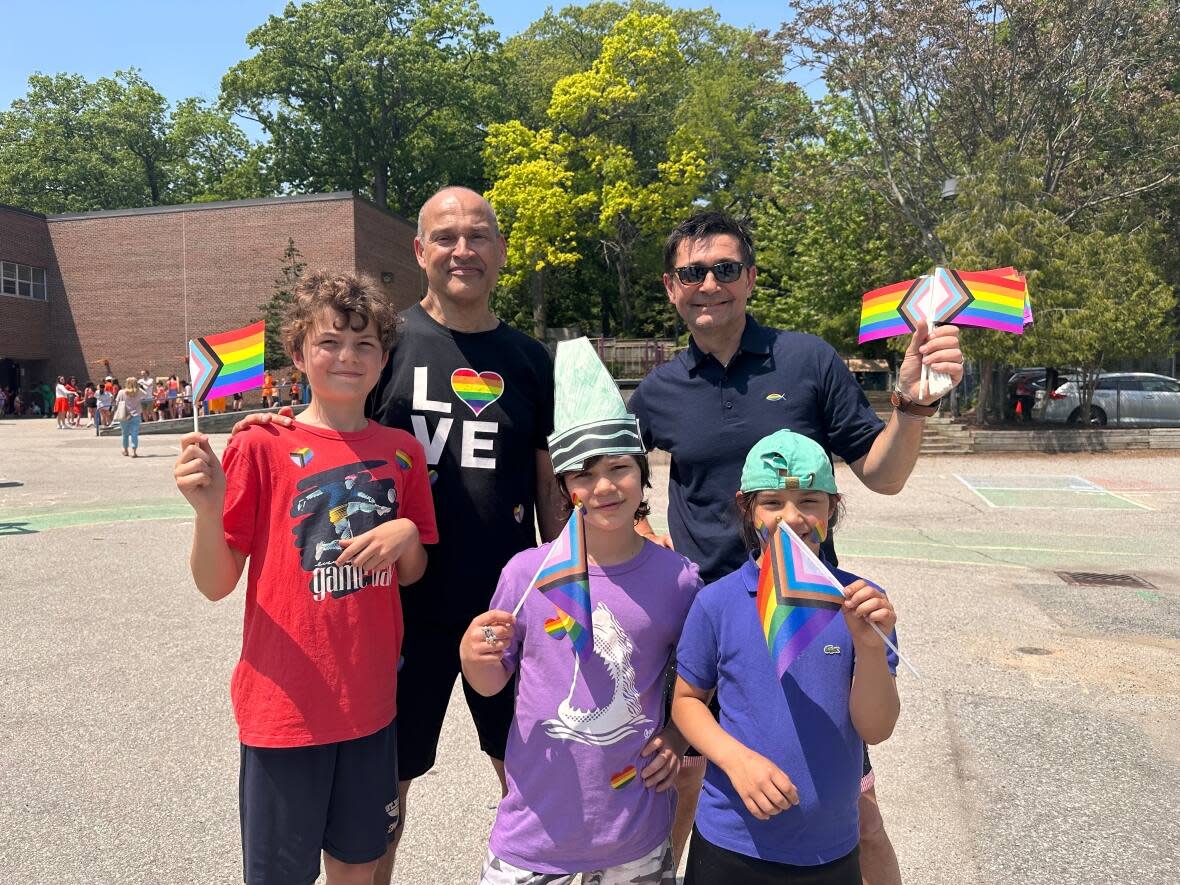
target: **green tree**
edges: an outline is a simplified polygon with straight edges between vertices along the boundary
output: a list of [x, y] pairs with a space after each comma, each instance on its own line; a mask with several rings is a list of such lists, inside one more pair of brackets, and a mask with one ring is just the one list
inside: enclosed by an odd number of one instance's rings
[[107, 124], [110, 89], [74, 74], [35, 74], [29, 78], [27, 94], [15, 100], [7, 111], [0, 112], [0, 201], [46, 213], [72, 212], [148, 205], [148, 193], [132, 155], [111, 138], [114, 127]]
[[905, 0], [885, 5], [857, 0], [792, 0], [793, 18], [780, 33], [784, 48], [805, 64], [820, 68], [832, 90], [849, 96], [877, 157], [877, 175], [867, 180], [920, 235], [931, 261], [942, 261], [946, 252], [936, 229], [949, 208], [939, 198], [943, 180], [966, 172], [990, 144], [1010, 143], [1015, 154], [1036, 161], [1042, 196], [1054, 198], [1066, 221], [1162, 187], [1180, 178], [1180, 145], [1174, 126], [1156, 124], [1175, 117], [1179, 34], [1172, 5], [1138, 0], [1067, 3], [1015, 0], [981, 3], [970, 0]]
[[498, 82], [498, 37], [474, 0], [314, 0], [298, 5], [291, 3], [246, 36], [254, 55], [232, 67], [222, 80], [222, 106], [256, 120], [269, 134], [275, 175], [299, 191], [350, 190], [366, 193], [377, 205], [410, 217], [433, 191], [443, 184], [468, 184], [478, 187], [483, 128], [494, 117], [501, 98]]
[[146, 206], [202, 199], [255, 197], [274, 192], [261, 170], [261, 156], [226, 115], [207, 108], [196, 98], [180, 102], [175, 109], [134, 69], [90, 82], [76, 74], [32, 75], [27, 93], [0, 114], [0, 201], [50, 214]]
[[[624, 335], [667, 328], [669, 315], [660, 283], [660, 243], [670, 227], [696, 206], [709, 205], [747, 216], [769, 183], [773, 161], [807, 109], [798, 87], [783, 81], [782, 54], [766, 34], [723, 25], [713, 10], [673, 10], [663, 3], [641, 2], [599, 3], [550, 11], [507, 45], [504, 53], [519, 117], [505, 128], [490, 127], [485, 159], [495, 205], [521, 205], [534, 195], [500, 179], [512, 176], [512, 152], [534, 163], [541, 154], [551, 158], [547, 168], [531, 178], [516, 174], [517, 184], [543, 190], [552, 212], [565, 197], [565, 221], [554, 230], [568, 231], [572, 219], [578, 236], [557, 235], [566, 262], [559, 267], [550, 262], [542, 276], [508, 274], [506, 287], [530, 287], [533, 304], [550, 302], [539, 285], [565, 290], [562, 275], [587, 262], [609, 266], [614, 285], [598, 291], [598, 322], [606, 335], [615, 319]], [[515, 268], [512, 226], [509, 222], [510, 270]]]
[[[634, 279], [636, 254], [644, 236], [654, 236], [667, 228], [674, 214], [684, 211], [698, 195], [706, 174], [703, 159], [693, 148], [675, 148], [667, 135], [643, 123], [674, 104], [674, 88], [683, 62], [669, 18], [632, 13], [621, 19], [603, 41], [601, 51], [588, 70], [564, 77], [554, 85], [547, 114], [552, 125], [534, 131], [518, 121], [491, 127], [484, 161], [499, 175], [489, 194], [510, 210], [506, 231], [513, 256], [529, 264], [511, 266], [509, 270], [537, 272], [556, 255], [566, 265], [574, 263], [571, 223], [582, 210], [589, 215], [588, 231], [616, 273], [618, 315], [623, 335], [635, 331]], [[512, 208], [524, 204], [530, 187], [544, 188], [547, 206], [561, 207], [563, 225], [513, 225]], [[520, 175], [517, 165], [529, 162], [542, 178], [533, 181]], [[602, 311], [603, 334], [607, 334], [609, 312]]]
[[271, 297], [263, 304], [259, 305], [265, 321], [264, 348], [264, 362], [267, 369], [274, 370], [290, 364], [290, 359], [283, 346], [281, 332], [282, 323], [293, 297], [293, 291], [306, 266], [293, 238], [289, 238], [283, 254], [280, 276], [276, 278]]
[[569, 148], [554, 138], [551, 130], [531, 131], [517, 121], [490, 126], [485, 149], [487, 173], [496, 182], [486, 195], [494, 207], [508, 241], [507, 272], [501, 276], [501, 286], [513, 289], [526, 281], [530, 289], [532, 333], [543, 340], [547, 323], [544, 289], [546, 273], [556, 268], [571, 267], [582, 258], [577, 250], [579, 225], [584, 214], [594, 206], [595, 197], [593, 193], [573, 194], [574, 174], [568, 167]]
[[280, 187], [269, 174], [269, 150], [266, 145], [252, 144], [241, 130], [226, 113], [205, 103], [202, 99], [192, 98], [180, 101], [173, 111], [166, 138], [172, 158], [170, 198], [175, 202], [198, 202], [255, 198], [276, 193]]
[[1053, 200], [1043, 200], [1037, 162], [1014, 156], [1010, 144], [985, 148], [975, 169], [963, 179], [954, 214], [937, 229], [955, 266], [972, 269], [1013, 265], [1027, 276], [1035, 321], [1021, 336], [980, 329], [964, 329], [962, 336], [965, 354], [981, 361], [981, 389], [977, 420], [983, 423], [1002, 410], [1001, 391], [990, 387], [993, 366], [1018, 362], [1080, 369], [1084, 410], [1090, 405], [1095, 377], [1104, 366], [1116, 360], [1159, 352], [1173, 341], [1175, 294], [1163, 281], [1151, 254], [1155, 232], [1149, 225], [1132, 232], [1094, 227], [1081, 231], [1066, 223]]
[[[757, 236], [759, 277], [750, 308], [760, 320], [778, 327], [804, 330], [821, 336], [844, 354], [856, 350], [862, 294], [879, 286], [914, 276], [926, 270], [919, 239], [914, 229], [897, 224], [893, 210], [879, 194], [862, 186], [867, 169], [873, 165], [872, 149], [846, 98], [830, 95], [816, 105], [805, 135], [791, 142], [775, 168], [771, 186], [755, 208], [753, 220]], [[867, 346], [869, 352], [881, 356], [890, 355], [889, 344], [882, 341]]]

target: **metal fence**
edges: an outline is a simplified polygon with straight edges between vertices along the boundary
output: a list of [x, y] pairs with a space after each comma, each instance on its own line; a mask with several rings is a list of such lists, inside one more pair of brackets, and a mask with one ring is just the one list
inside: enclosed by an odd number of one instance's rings
[[601, 360], [614, 377], [621, 380], [639, 380], [646, 376], [651, 369], [668, 361], [683, 347], [674, 339], [643, 339], [591, 338]]

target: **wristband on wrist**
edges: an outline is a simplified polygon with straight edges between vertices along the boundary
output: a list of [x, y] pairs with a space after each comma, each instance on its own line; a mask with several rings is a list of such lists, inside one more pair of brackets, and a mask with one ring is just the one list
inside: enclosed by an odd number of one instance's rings
[[929, 417], [935, 414], [941, 402], [941, 398], [927, 405], [918, 404], [904, 394], [898, 389], [894, 387], [890, 399], [891, 404], [896, 411], [916, 417]]

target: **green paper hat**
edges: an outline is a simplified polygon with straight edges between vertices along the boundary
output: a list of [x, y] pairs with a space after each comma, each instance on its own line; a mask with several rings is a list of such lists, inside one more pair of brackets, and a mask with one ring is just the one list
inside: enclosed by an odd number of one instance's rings
[[555, 473], [559, 474], [582, 469], [586, 461], [596, 456], [624, 454], [645, 455], [645, 451], [637, 418], [628, 412], [614, 380], [602, 363], [589, 339], [584, 337], [558, 343], [554, 370], [555, 388], [554, 433], [547, 439]]
[[833, 494], [837, 493], [832, 464], [823, 448], [808, 437], [784, 429], [765, 437], [755, 444], [746, 457], [741, 476], [740, 492], [787, 489], [812, 489]]

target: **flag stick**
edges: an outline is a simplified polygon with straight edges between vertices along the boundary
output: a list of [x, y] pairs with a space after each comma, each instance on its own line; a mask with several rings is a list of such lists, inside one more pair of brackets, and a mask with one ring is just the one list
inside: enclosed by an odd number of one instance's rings
[[194, 360], [192, 355], [194, 346], [194, 342], [190, 339], [188, 342], [189, 354], [189, 371], [190, 387], [192, 392], [189, 398], [191, 407], [193, 411], [193, 429], [195, 433], [199, 433], [199, 424], [198, 420], [200, 392], [198, 388], [201, 386], [198, 382], [197, 364]]
[[[869, 624], [891, 650], [897, 655], [899, 659], [918, 680], [922, 678], [920, 673], [891, 640], [874, 622], [868, 620]], [[833, 587], [840, 588], [842, 593], [843, 589], [839, 581], [824, 562], [803, 543], [800, 543], [799, 548], [802, 554], [811, 562], [813, 566], [817, 566], [831, 579]], [[777, 527], [790, 538], [799, 537], [780, 519]], [[872, 585], [881, 592], [880, 588]], [[790, 539], [787, 544], [793, 543]]]
[[[930, 276], [930, 285], [927, 291], [927, 298], [925, 311], [927, 323], [928, 337], [933, 334], [935, 327], [935, 317], [941, 305], [946, 304], [946, 295], [938, 267]], [[928, 395], [944, 395], [951, 387], [950, 376], [944, 372], [936, 371], [923, 364], [920, 396], [924, 399]], [[935, 300], [934, 287], [939, 286], [939, 297]]]
[[[929, 276], [925, 295], [923, 312], [926, 319], [928, 335], [933, 332], [933, 320], [934, 304], [933, 289], [938, 274], [934, 273]], [[928, 395], [929, 387], [929, 367], [923, 362], [921, 366], [919, 394], [919, 399], [923, 399]]]
[[915, 677], [921, 680], [921, 675], [916, 668], [890, 639], [879, 627], [878, 625], [870, 621], [869, 624], [891, 650], [896, 654], [899, 659]]
[[[544, 557], [533, 578], [528, 585], [525, 592], [512, 611], [512, 614], [515, 618], [519, 613], [528, 597], [535, 585], [541, 573], [547, 565], [554, 549], [552, 545]], [[578, 508], [576, 503], [574, 509], [569, 518], [571, 520], [575, 518]], [[569, 524], [568, 519], [566, 528]]]
[[529, 583], [524, 593], [512, 612], [513, 617], [517, 616], [535, 585], [541, 572], [543, 571], [547, 564], [552, 551], [552, 547], [543, 559], [533, 578]]

